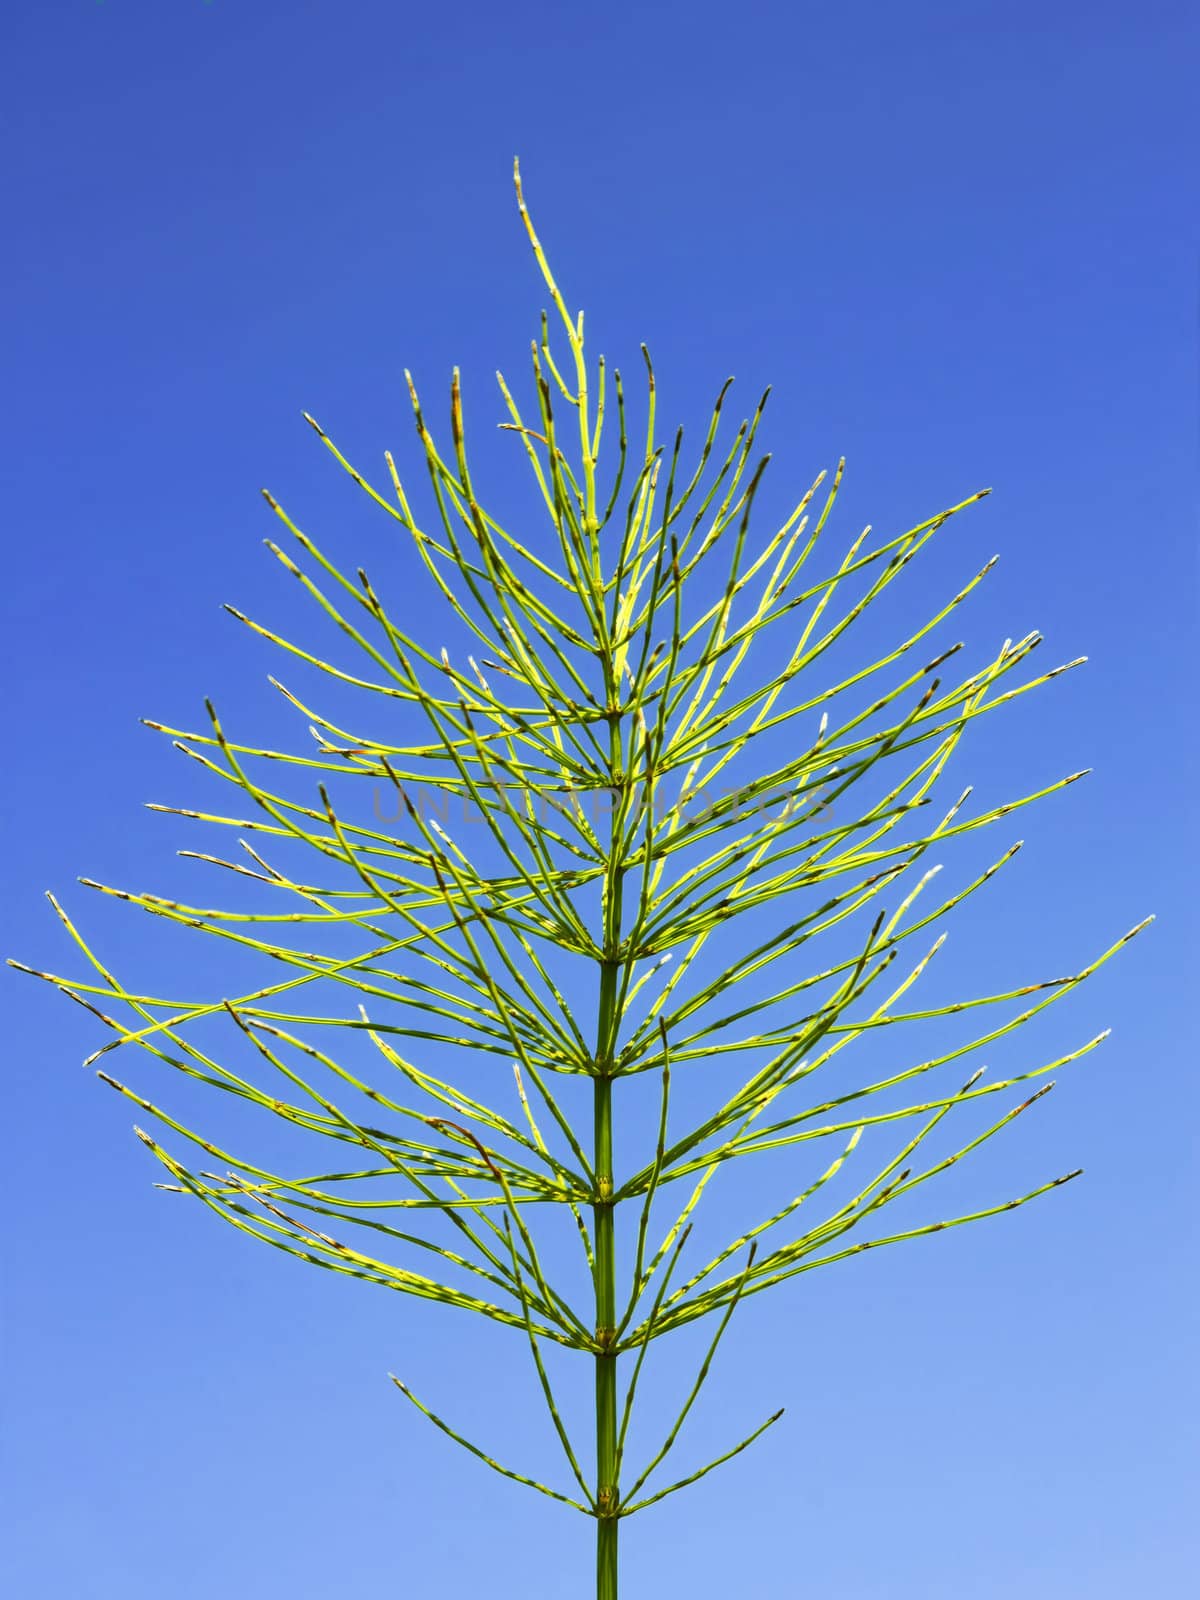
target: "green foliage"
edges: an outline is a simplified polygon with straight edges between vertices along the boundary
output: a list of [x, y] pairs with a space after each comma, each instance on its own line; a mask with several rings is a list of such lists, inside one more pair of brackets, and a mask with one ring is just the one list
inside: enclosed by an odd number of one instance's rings
[[[739, 1301], [853, 1254], [998, 1214], [1046, 1194], [1067, 1177], [964, 1215], [888, 1230], [887, 1209], [979, 1148], [1049, 1090], [1049, 1082], [946, 1155], [925, 1165], [924, 1142], [949, 1115], [1077, 1061], [1103, 1039], [994, 1083], [924, 1080], [1020, 1027], [1085, 981], [1124, 939], [1072, 976], [921, 1010], [898, 1009], [941, 943], [912, 945], [1011, 861], [1017, 844], [966, 886], [926, 910], [930, 851], [1072, 783], [1080, 773], [970, 818], [960, 794], [933, 823], [935, 788], [969, 724], [1067, 669], [1017, 681], [1040, 637], [1033, 633], [950, 685], [936, 675], [960, 646], [914, 666], [914, 652], [983, 579], [991, 562], [908, 638], [846, 675], [828, 670], [842, 637], [974, 495], [907, 532], [871, 545], [867, 530], [823, 576], [811, 571], [843, 477], [819, 478], [769, 538], [750, 533], [766, 460], [754, 457], [763, 404], [718, 448], [726, 384], [692, 470], [683, 465], [682, 433], [660, 445], [648, 354], [645, 442], [630, 442], [621, 377], [585, 360], [583, 318], [568, 311], [521, 201], [521, 212], [566, 342], [558, 363], [545, 316], [533, 354], [535, 410], [527, 417], [500, 379], [509, 429], [524, 450], [551, 537], [531, 547], [483, 509], [468, 465], [458, 373], [451, 386], [449, 455], [442, 454], [408, 385], [437, 520], [420, 523], [390, 456], [391, 496], [370, 486], [313, 421], [317, 435], [354, 481], [404, 532], [446, 607], [479, 646], [462, 664], [411, 636], [387, 613], [365, 572], [347, 577], [268, 495], [303, 564], [272, 543], [271, 551], [361, 654], [359, 677], [239, 614], [243, 623], [394, 722], [400, 710], [416, 722], [410, 745], [340, 727], [283, 690], [317, 738], [309, 755], [252, 748], [228, 738], [211, 706], [205, 731], [164, 729], [190, 757], [252, 802], [252, 818], [180, 812], [239, 834], [246, 861], [198, 857], [264, 890], [271, 909], [222, 911], [91, 885], [252, 954], [280, 975], [249, 993], [200, 1004], [128, 990], [55, 904], [95, 977], [87, 981], [39, 973], [95, 1013], [115, 1035], [97, 1055], [128, 1045], [303, 1134], [332, 1141], [329, 1172], [284, 1176], [223, 1149], [105, 1071], [99, 1075], [163, 1131], [137, 1130], [170, 1182], [237, 1229], [311, 1264], [512, 1326], [527, 1341], [571, 1480], [569, 1492], [504, 1467], [397, 1385], [438, 1427], [498, 1471], [597, 1519], [599, 1596], [615, 1596], [618, 1523], [744, 1450], [780, 1412], [706, 1467], [654, 1488]], [[683, 1276], [692, 1216], [713, 1175], [750, 1156], [832, 1139], [835, 1153], [804, 1190]], [[628, 1432], [648, 1347], [701, 1317], [715, 1330], [693, 1387], [660, 1449], [640, 1467], [627, 1463]], [[808, 1088], [846, 1047], [875, 1031], [976, 1009], [998, 1017], [965, 1042], [853, 1087]], [[266, 761], [385, 784], [402, 811], [401, 838], [350, 820], [320, 784], [318, 805], [286, 798], [254, 774]], [[595, 1363], [596, 1421], [590, 1470], [556, 1401], [542, 1350], [551, 1342]], [[584, 1307], [549, 1280], [543, 1229], [567, 1213], [594, 1293]], [[742, 1058], [754, 1065], [689, 1128], [672, 1118], [671, 1081], [703, 1067], [705, 1089]], [[424, 1048], [510, 1062], [483, 1097], [420, 1062]], [[469, 852], [419, 801], [428, 785], [472, 804], [479, 820]], [[855, 1171], [863, 1129], [895, 1127], [895, 1147], [822, 1210], [827, 1185]], [[622, 1082], [650, 1072], [661, 1086], [654, 1118], [622, 1118]], [[312, 853], [312, 881], [290, 877], [269, 855], [296, 842]], [[328, 1040], [370, 1041], [377, 1070], [361, 1076]], [[748, 654], [783, 640], [782, 665], [751, 681]], [[568, 1105], [569, 1078], [593, 1080], [586, 1127]], [[230, 1048], [200, 1047], [195, 1027], [225, 1016]], [[305, 1008], [315, 984], [339, 997], [334, 1015]], [[633, 1164], [613, 1173], [614, 1127]], [[852, 692], [888, 684], [856, 711]]]

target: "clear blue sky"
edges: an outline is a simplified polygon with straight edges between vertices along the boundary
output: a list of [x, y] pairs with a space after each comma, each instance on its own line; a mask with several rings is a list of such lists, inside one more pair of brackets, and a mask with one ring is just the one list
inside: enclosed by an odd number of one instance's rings
[[[1088, 764], [1096, 775], [1029, 815], [1019, 870], [960, 936], [956, 959], [966, 992], [1070, 970], [1150, 910], [1159, 921], [1071, 1005], [1074, 1039], [1111, 1023], [1115, 1036], [956, 1191], [985, 1203], [1079, 1165], [1085, 1180], [1012, 1217], [815, 1274], [741, 1312], [686, 1449], [697, 1462], [779, 1403], [789, 1415], [750, 1455], [628, 1528], [628, 1593], [977, 1600], [1184, 1593], [1195, 1573], [1196, 1123], [1194, 857], [1196, 324], [1196, 11], [1182, 0], [875, 4], [401, 5], [374, 0], [11, 0], [3, 9], [4, 259], [5, 952], [62, 971], [75, 961], [41, 891], [60, 889], [122, 971], [154, 967], [156, 924], [94, 903], [75, 875], [166, 891], [194, 886], [172, 854], [186, 840], [141, 802], [206, 803], [203, 777], [135, 721], [144, 714], [195, 726], [202, 695], [267, 718], [271, 661], [218, 608], [288, 616], [296, 604], [259, 540], [273, 531], [257, 490], [267, 483], [350, 565], [386, 563], [390, 533], [365, 516], [298, 416], [309, 408], [365, 463], [414, 448], [399, 374], [408, 365], [432, 392], [458, 361], [486, 413], [493, 369], [518, 370], [542, 300], [511, 198], [513, 152], [562, 278], [603, 349], [632, 371], [645, 337], [661, 372], [663, 416], [690, 419], [730, 371], [746, 396], [776, 384], [768, 433], [783, 494], [844, 452], [850, 461], [842, 528], [903, 526], [987, 483], [996, 487], [943, 570], [961, 578], [996, 550], [1003, 560], [961, 626], [977, 650], [1040, 626], [1055, 656], [1091, 662], [978, 736], [962, 770], [996, 800]], [[554, 1459], [519, 1348], [457, 1316], [303, 1269], [157, 1193], [126, 1107], [78, 1065], [100, 1039], [85, 1013], [11, 973], [5, 981], [5, 1559], [19, 1600], [196, 1600], [207, 1595], [572, 1595], [587, 1589], [589, 1527], [486, 1473], [421, 1423], [385, 1381], [389, 1368], [531, 1467]]]

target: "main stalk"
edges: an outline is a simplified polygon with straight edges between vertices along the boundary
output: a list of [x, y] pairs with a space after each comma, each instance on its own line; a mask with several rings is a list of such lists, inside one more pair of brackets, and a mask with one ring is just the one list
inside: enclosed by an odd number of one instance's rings
[[[594, 1087], [594, 1162], [596, 1193], [593, 1209], [595, 1272], [596, 1357], [595, 1364], [597, 1523], [597, 1600], [618, 1600], [618, 1566], [619, 1494], [617, 1448], [617, 1358], [610, 1347], [615, 1341], [616, 1305], [616, 1276], [613, 1186], [612, 1092], [614, 1063], [620, 1026], [620, 956], [623, 872], [619, 860], [618, 805], [613, 805], [604, 913], [604, 944], [601, 968]], [[614, 785], [622, 762], [619, 716], [610, 717], [610, 763]]]
[[[597, 1468], [597, 1600], [616, 1600], [618, 1564], [617, 1387], [616, 1355], [599, 1350], [595, 1357], [595, 1388]], [[610, 1201], [599, 1197], [594, 1205], [596, 1331], [598, 1342], [613, 1338], [615, 1319], [615, 1252], [613, 1207]], [[595, 1080], [595, 1168], [599, 1196], [612, 1189], [612, 1078], [599, 1075]]]

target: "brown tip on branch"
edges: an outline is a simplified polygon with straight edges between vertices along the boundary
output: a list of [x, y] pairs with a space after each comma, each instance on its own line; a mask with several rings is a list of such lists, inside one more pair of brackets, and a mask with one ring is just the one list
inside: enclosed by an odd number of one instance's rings
[[1051, 1081], [1043, 1086], [1025, 1100], [1022, 1104], [1018, 1106], [1014, 1115], [1022, 1113], [1050, 1092], [1055, 1086], [1055, 1082]]

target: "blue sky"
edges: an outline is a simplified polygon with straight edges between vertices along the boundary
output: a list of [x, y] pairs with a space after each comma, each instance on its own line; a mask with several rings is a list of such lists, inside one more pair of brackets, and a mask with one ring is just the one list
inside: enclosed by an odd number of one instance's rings
[[[257, 491], [267, 483], [346, 563], [384, 569], [414, 625], [431, 613], [388, 528], [366, 514], [299, 418], [309, 408], [372, 471], [389, 446], [417, 469], [401, 369], [438, 394], [455, 362], [487, 432], [495, 367], [519, 374], [543, 297], [512, 200], [513, 153], [561, 280], [608, 356], [634, 372], [643, 337], [656, 356], [662, 416], [695, 422], [728, 372], [745, 404], [773, 382], [767, 434], [780, 502], [843, 452], [849, 460], [840, 529], [903, 527], [987, 484], [996, 490], [926, 576], [960, 581], [997, 550], [1002, 560], [960, 624], [975, 651], [1041, 627], [1056, 658], [1091, 661], [975, 735], [960, 770], [993, 804], [1082, 766], [1094, 776], [1025, 816], [1020, 867], [956, 938], [953, 973], [966, 993], [1072, 970], [1151, 910], [1158, 923], [1070, 1003], [1061, 1038], [1115, 1035], [955, 1191], [984, 1204], [1080, 1165], [1086, 1178], [1016, 1216], [814, 1274], [742, 1311], [685, 1446], [697, 1463], [781, 1403], [789, 1414], [748, 1456], [628, 1528], [625, 1594], [837, 1594], [844, 1600], [1181, 1593], [1195, 1569], [1195, 1148], [1193, 779], [1196, 366], [1195, 13], [1185, 3], [737, 5], [396, 7], [371, 0], [66, 0], [4, 8], [6, 368], [4, 435], [6, 742], [5, 952], [62, 971], [75, 960], [41, 891], [59, 890], [114, 964], [203, 988], [205, 969], [168, 967], [156, 924], [89, 896], [75, 876], [182, 894], [195, 883], [173, 850], [198, 839], [140, 809], [145, 800], [204, 805], [212, 789], [137, 717], [197, 726], [205, 693], [255, 726], [279, 717], [264, 676], [275, 664], [219, 608], [290, 620], [302, 612], [260, 542], [274, 531]], [[517, 1340], [277, 1258], [158, 1193], [124, 1105], [78, 1065], [100, 1038], [86, 1014], [11, 973], [6, 980], [6, 1560], [15, 1596], [186, 1600], [231, 1588], [267, 1595], [583, 1593], [590, 1528], [476, 1467], [402, 1405], [387, 1370], [530, 1465], [554, 1460]]]

